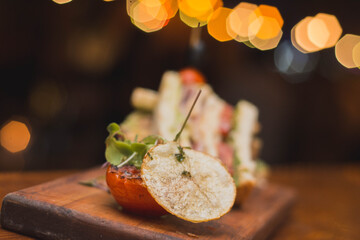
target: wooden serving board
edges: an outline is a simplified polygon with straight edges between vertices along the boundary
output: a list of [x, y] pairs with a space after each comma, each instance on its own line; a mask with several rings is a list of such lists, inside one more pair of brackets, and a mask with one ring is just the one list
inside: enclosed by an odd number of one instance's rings
[[47, 239], [191, 239], [195, 238], [208, 239], [265, 239], [286, 216], [294, 202], [294, 191], [282, 187], [270, 184], [263, 189], [255, 189], [242, 208], [234, 208], [227, 214], [218, 220], [202, 223], [193, 223], [185, 221], [171, 215], [153, 218], [135, 215], [121, 211], [112, 196], [103, 190], [96, 188], [80, 185], [78, 181], [85, 181], [105, 174], [105, 169], [95, 169], [63, 178], [8, 194], [3, 201], [1, 213], [1, 224], [3, 228], [38, 238]]

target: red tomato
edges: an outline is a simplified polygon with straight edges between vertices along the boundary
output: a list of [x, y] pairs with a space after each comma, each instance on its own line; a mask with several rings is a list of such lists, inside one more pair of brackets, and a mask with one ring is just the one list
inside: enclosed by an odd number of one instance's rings
[[106, 181], [111, 193], [117, 202], [127, 211], [145, 215], [158, 216], [163, 215], [167, 213], [153, 198], [148, 191], [140, 176], [140, 171], [133, 166], [126, 166], [119, 168], [109, 166], [106, 173]]
[[197, 83], [204, 83], [206, 82], [205, 78], [201, 72], [194, 68], [189, 67], [183, 69], [179, 72], [181, 77], [182, 83], [185, 85]]
[[223, 136], [226, 136], [229, 132], [230, 131], [232, 126], [233, 108], [231, 105], [226, 104], [222, 112], [220, 122], [220, 131]]

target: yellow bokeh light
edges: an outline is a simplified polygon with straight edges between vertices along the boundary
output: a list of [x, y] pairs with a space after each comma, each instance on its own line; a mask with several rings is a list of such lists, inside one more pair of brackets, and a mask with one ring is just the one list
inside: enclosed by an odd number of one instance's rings
[[281, 29], [278, 33], [278, 35], [270, 39], [263, 39], [256, 36], [254, 38], [250, 39], [250, 43], [255, 47], [258, 49], [263, 51], [272, 49], [277, 47], [281, 39], [283, 34], [282, 30]]
[[338, 22], [337, 18], [333, 15], [322, 13], [318, 13], [314, 18], [322, 20], [326, 25], [327, 31], [329, 32], [329, 36], [327, 41], [324, 46], [324, 48], [329, 48], [335, 46], [335, 45], [339, 39], [342, 33], [342, 29], [339, 22]]
[[[352, 68], [359, 67], [359, 48], [358, 46], [360, 42], [360, 36], [351, 34], [347, 34], [339, 40], [335, 46], [335, 54], [337, 59], [341, 64], [347, 68]], [[354, 50], [357, 51], [354, 55]]]
[[24, 150], [27, 146], [30, 140], [30, 133], [27, 127], [24, 123], [17, 121], [11, 121], [8, 123], [1, 129], [0, 134], [0, 142], [2, 146], [10, 152], [14, 153], [17, 152]]
[[207, 24], [207, 21], [200, 21], [199, 19], [192, 17], [190, 17], [185, 14], [180, 10], [179, 9], [179, 14], [180, 18], [183, 22], [184, 23], [189, 26], [193, 28], [201, 27]]
[[[223, 6], [223, 4], [222, 0], [178, 0], [178, 5], [179, 9], [182, 13], [183, 16], [185, 16], [185, 19], [192, 18], [196, 18], [200, 22], [207, 22], [208, 19], [211, 14], [218, 8]], [[192, 25], [194, 24], [189, 24]]]
[[226, 26], [227, 31], [229, 35], [237, 41], [242, 42], [248, 41], [249, 39], [249, 27], [250, 23], [256, 20], [257, 16], [254, 11], [257, 7], [257, 5], [245, 2], [242, 2], [237, 5], [229, 15], [227, 19]]
[[73, 0], [54, 0], [52, 1], [58, 4], [65, 4], [70, 2]]
[[244, 45], [248, 46], [250, 48], [257, 48], [249, 41], [244, 41], [244, 43], [243, 41]]
[[217, 40], [222, 42], [232, 40], [233, 38], [227, 33], [226, 28], [226, 22], [229, 15], [232, 11], [232, 9], [221, 7], [216, 10], [213, 13], [210, 17], [208, 23], [207, 27], [209, 34]]
[[182, 0], [178, 1], [187, 4], [188, 10], [189, 10], [188, 14], [191, 15], [191, 13], [195, 14], [194, 17], [196, 17], [196, 13], [194, 12], [207, 12], [207, 11], [212, 9], [213, 7], [213, 2], [215, 2], [216, 1], [204, 0]]

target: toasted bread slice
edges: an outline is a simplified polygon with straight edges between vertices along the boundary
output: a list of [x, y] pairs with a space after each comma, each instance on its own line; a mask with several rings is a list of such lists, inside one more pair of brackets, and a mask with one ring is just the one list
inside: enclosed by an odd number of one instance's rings
[[137, 87], [133, 91], [131, 97], [131, 102], [132, 106], [138, 109], [151, 112], [156, 107], [158, 100], [158, 94], [156, 91], [149, 89]]
[[[154, 110], [154, 128], [157, 134], [161, 136], [166, 139], [173, 139], [180, 128], [185, 118], [181, 112], [179, 108], [182, 98], [182, 85], [179, 72], [168, 71], [163, 74], [158, 94], [158, 101], [156, 106]], [[181, 137], [180, 141], [183, 146], [190, 146], [189, 131], [185, 128]]]
[[168, 143], [156, 146], [150, 150], [144, 159], [141, 169], [141, 176], [149, 192], [158, 204], [170, 213], [185, 220], [193, 222], [203, 222], [218, 219], [229, 211], [234, 204], [236, 193], [236, 189], [233, 179], [219, 160], [209, 155], [190, 149], [183, 149], [184, 160], [178, 161], [176, 154], [180, 154], [182, 148], [175, 142], [168, 142]]
[[234, 127], [230, 134], [231, 140], [232, 145], [234, 149], [234, 159], [233, 164], [234, 176], [233, 176], [237, 187], [238, 195], [236, 199], [236, 205], [241, 205], [256, 184], [256, 179], [254, 174], [256, 163], [252, 157], [251, 146], [253, 139], [254, 129], [256, 125], [258, 116], [258, 110], [255, 105], [243, 100], [237, 103], [235, 110], [234, 123]]

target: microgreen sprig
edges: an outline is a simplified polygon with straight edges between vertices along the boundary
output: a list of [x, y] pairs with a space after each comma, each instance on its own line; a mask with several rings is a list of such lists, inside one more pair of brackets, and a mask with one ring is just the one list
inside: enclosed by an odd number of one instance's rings
[[148, 150], [154, 146], [158, 143], [164, 141], [164, 139], [160, 137], [155, 135], [151, 135], [145, 138], [140, 141], [135, 137], [134, 141], [128, 140], [122, 132], [120, 126], [115, 123], [110, 123], [107, 128], [109, 135], [106, 140], [106, 144], [105, 157], [108, 162], [114, 166], [121, 167], [126, 164], [134, 166], [137, 168], [140, 168], [144, 157]]
[[173, 141], [175, 142], [178, 141], [181, 134], [189, 118], [196, 103], [201, 93], [201, 88], [198, 92], [198, 93], [191, 107], [183, 124], [180, 130], [176, 135]]
[[[183, 130], [184, 129], [187, 122], [197, 101], [201, 93], [201, 89], [200, 89], [190, 109], [182, 126], [180, 130], [176, 135], [174, 139], [174, 142], [178, 141]], [[185, 154], [183, 148], [179, 145], [178, 147], [179, 153], [176, 153], [175, 155], [176, 159], [180, 162], [183, 162], [185, 159]]]

